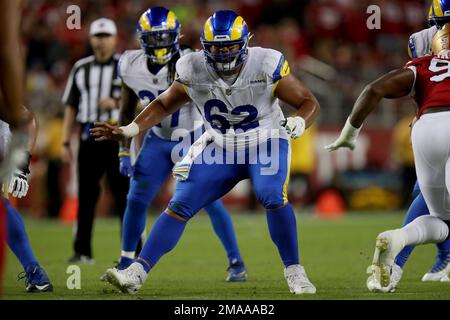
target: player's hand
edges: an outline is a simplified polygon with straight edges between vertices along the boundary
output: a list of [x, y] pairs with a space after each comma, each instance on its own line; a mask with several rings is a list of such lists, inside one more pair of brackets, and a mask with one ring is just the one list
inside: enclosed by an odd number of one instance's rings
[[20, 128], [11, 132], [11, 140], [9, 144], [8, 149], [3, 155], [3, 158], [0, 154], [0, 181], [6, 181], [10, 178], [12, 173], [15, 169], [22, 166], [26, 164], [27, 158], [29, 154], [27, 151], [28, 139], [28, 134], [24, 128]]
[[125, 176], [131, 177], [133, 174], [133, 168], [131, 163], [131, 159], [129, 153], [129, 149], [127, 148], [121, 147], [119, 151], [119, 157], [120, 163], [119, 170], [122, 175]]
[[348, 148], [352, 150], [355, 148], [356, 140], [358, 136], [361, 129], [361, 126], [360, 128], [356, 128], [351, 125], [349, 121], [349, 119], [348, 118], [344, 127], [341, 132], [340, 136], [332, 143], [324, 147], [326, 150], [330, 152], [344, 147]]
[[13, 195], [12, 196], [16, 198], [20, 198], [25, 197], [27, 193], [29, 188], [28, 179], [28, 174], [27, 174], [21, 170], [17, 169], [16, 169], [10, 181], [9, 186], [8, 193]]
[[118, 108], [118, 104], [116, 100], [112, 98], [108, 97], [109, 98], [104, 98], [99, 100], [98, 103], [98, 107], [101, 109], [106, 110], [110, 110]]
[[96, 141], [100, 141], [113, 140], [117, 141], [121, 140], [125, 137], [124, 136], [122, 131], [118, 126], [112, 125], [106, 122], [96, 122], [94, 128], [90, 129], [91, 135], [94, 136]]
[[285, 127], [287, 132], [290, 136], [291, 138], [296, 139], [303, 135], [305, 131], [306, 127], [305, 120], [301, 117], [297, 116], [295, 117], [289, 117], [284, 120], [281, 121], [281, 126]]
[[438, 58], [445, 59], [449, 59], [450, 57], [450, 50], [445, 49], [441, 51], [437, 54]]

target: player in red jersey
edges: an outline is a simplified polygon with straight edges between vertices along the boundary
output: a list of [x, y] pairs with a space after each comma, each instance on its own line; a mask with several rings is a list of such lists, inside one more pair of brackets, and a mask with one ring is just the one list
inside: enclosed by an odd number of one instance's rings
[[373, 261], [369, 271], [371, 275], [367, 281], [367, 286], [370, 291], [377, 292], [391, 292], [391, 273], [395, 257], [405, 246], [429, 243], [439, 243], [449, 238], [450, 214], [450, 97], [450, 60], [448, 56], [450, 33], [450, 24], [447, 24], [433, 36], [432, 51], [433, 55], [415, 59], [407, 63], [404, 68], [392, 71], [371, 83], [366, 87], [357, 100], [339, 138], [326, 149], [335, 150], [342, 147], [354, 148], [356, 140], [364, 120], [379, 103], [382, 98], [394, 99], [409, 95], [413, 96], [418, 106], [418, 112], [412, 128], [412, 141], [419, 185], [431, 215], [421, 216], [400, 229], [386, 231], [378, 235]]

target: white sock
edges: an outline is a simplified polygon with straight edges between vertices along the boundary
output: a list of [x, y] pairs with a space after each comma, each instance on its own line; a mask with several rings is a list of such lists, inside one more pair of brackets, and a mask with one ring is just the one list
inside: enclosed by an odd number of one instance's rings
[[431, 243], [439, 243], [445, 240], [449, 233], [449, 229], [446, 223], [440, 219], [436, 217], [429, 215], [425, 215], [417, 218], [407, 225], [402, 228], [406, 233], [408, 237], [406, 245], [411, 245]]
[[121, 251], [121, 256], [132, 259], [136, 258], [135, 257], [135, 252], [133, 251]]

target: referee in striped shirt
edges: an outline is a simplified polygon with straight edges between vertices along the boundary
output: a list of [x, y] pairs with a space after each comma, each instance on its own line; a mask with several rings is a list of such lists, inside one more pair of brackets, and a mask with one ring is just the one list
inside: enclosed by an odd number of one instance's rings
[[115, 23], [111, 20], [103, 18], [94, 21], [90, 27], [90, 41], [94, 54], [75, 63], [70, 74], [63, 97], [62, 101], [65, 106], [63, 140], [63, 160], [67, 163], [73, 160], [70, 145], [70, 137], [76, 121], [80, 125], [81, 130], [77, 163], [79, 184], [78, 197], [79, 202], [76, 233], [74, 244], [74, 256], [68, 260], [73, 263], [94, 263], [92, 252], [91, 242], [95, 208], [100, 192], [100, 181], [105, 172], [116, 203], [116, 208], [122, 220], [126, 205], [126, 198], [129, 186], [129, 178], [121, 175], [119, 171], [119, 146], [117, 142], [95, 142], [89, 131], [97, 121], [108, 121], [112, 123], [118, 123], [119, 113], [119, 102], [121, 90], [121, 84], [118, 74], [118, 65], [119, 55], [115, 54], [117, 38], [117, 29]]

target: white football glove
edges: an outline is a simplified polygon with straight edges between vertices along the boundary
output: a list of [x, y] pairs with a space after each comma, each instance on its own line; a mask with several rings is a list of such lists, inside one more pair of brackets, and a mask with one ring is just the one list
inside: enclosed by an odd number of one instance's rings
[[289, 117], [284, 120], [281, 121], [281, 126], [285, 127], [285, 128], [287, 132], [290, 136], [291, 138], [296, 139], [302, 136], [305, 131], [306, 127], [305, 121], [302, 117], [298, 116], [294, 117]]
[[29, 188], [28, 179], [28, 174], [23, 171], [17, 168], [14, 172], [9, 184], [9, 186], [8, 193], [13, 195], [12, 196], [16, 198], [20, 198], [25, 197], [27, 193]]
[[338, 149], [344, 147], [346, 147], [352, 150], [355, 148], [356, 140], [362, 127], [358, 128], [353, 127], [350, 123], [349, 118], [348, 118], [345, 124], [345, 125], [336, 141], [335, 141], [331, 144], [324, 147], [326, 150], [330, 152]]
[[437, 58], [445, 59], [449, 59], [450, 57], [450, 50], [449, 50], [443, 49], [445, 50], [440, 51], [437, 56], [439, 57]]

